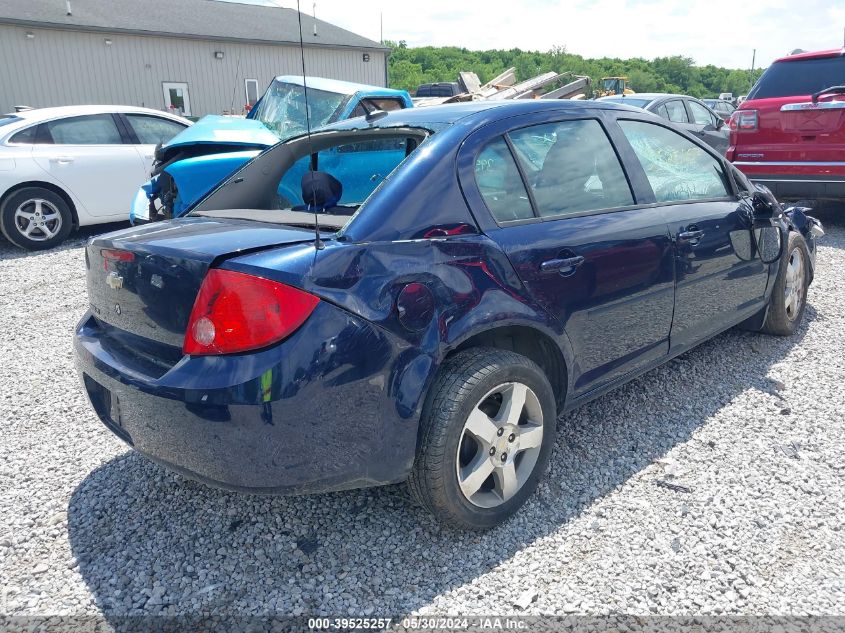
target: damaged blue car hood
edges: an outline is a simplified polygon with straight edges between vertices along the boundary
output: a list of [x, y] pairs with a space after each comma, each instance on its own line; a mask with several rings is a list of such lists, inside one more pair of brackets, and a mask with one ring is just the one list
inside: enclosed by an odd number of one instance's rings
[[269, 147], [279, 142], [279, 137], [257, 120], [216, 115], [210, 115], [204, 117], [194, 124], [175, 136], [161, 147], [167, 149], [190, 145], [213, 144], [240, 145], [252, 147]]

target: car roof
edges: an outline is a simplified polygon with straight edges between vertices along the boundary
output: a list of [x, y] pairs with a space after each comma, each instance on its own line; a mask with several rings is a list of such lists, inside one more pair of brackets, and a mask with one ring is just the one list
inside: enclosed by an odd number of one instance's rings
[[619, 99], [623, 101], [627, 98], [648, 100], [651, 101], [664, 98], [689, 98], [696, 99], [688, 95], [684, 95], [671, 93], [635, 93], [630, 95], [610, 95], [605, 97], [601, 97], [598, 101], [607, 100], [616, 100], [617, 103]]
[[47, 107], [8, 113], [9, 115], [19, 117], [23, 122], [30, 123], [52, 120], [58, 118], [85, 115], [109, 113], [136, 113], [157, 115], [180, 120], [189, 125], [188, 120], [163, 111], [133, 106], [113, 105], [78, 105], [75, 106]]
[[501, 118], [541, 111], [582, 111], [586, 109], [628, 111], [641, 111], [641, 109], [614, 103], [582, 100], [536, 100], [497, 101], [474, 101], [425, 107], [419, 107], [389, 112], [386, 116], [372, 123], [367, 123], [364, 116], [339, 122], [320, 129], [354, 129], [362, 127], [428, 127], [432, 125], [440, 126], [463, 122], [470, 122], [474, 118], [486, 118], [485, 114], [493, 112]]
[[[356, 83], [320, 77], [308, 76], [306, 78], [308, 88], [341, 94], [350, 95], [360, 92], [372, 92], [380, 94], [395, 96], [402, 96], [406, 94], [406, 91], [386, 88], [378, 86]], [[275, 81], [301, 86], [305, 83], [302, 75], [285, 75], [275, 77]]]
[[776, 62], [783, 62], [796, 61], [804, 59], [831, 58], [829, 57], [845, 56], [845, 48], [840, 48], [838, 49], [832, 49], [821, 51], [798, 53], [793, 55], [789, 55], [773, 60]]

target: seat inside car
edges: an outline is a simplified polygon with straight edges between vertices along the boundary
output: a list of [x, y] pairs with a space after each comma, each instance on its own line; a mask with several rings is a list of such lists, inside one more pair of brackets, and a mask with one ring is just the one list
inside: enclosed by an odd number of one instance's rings
[[[548, 215], [629, 205], [633, 202], [626, 180], [620, 169], [616, 155], [604, 138], [589, 134], [560, 134], [546, 155], [543, 164], [535, 179], [535, 193], [540, 215]], [[596, 182], [589, 183], [595, 176]]]

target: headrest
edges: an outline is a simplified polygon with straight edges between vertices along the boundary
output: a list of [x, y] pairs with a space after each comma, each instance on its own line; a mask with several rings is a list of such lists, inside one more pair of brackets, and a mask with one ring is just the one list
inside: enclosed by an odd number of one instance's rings
[[302, 197], [309, 210], [323, 210], [337, 205], [342, 196], [342, 186], [340, 182], [328, 173], [317, 171], [308, 171], [303, 176], [301, 182]]

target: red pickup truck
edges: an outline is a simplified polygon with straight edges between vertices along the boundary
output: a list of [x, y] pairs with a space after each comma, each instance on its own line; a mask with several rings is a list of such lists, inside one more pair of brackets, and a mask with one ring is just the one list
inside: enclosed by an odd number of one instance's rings
[[727, 158], [751, 179], [767, 186], [779, 198], [845, 199], [845, 48], [834, 50], [796, 54], [776, 60], [763, 74], [729, 122], [730, 136]]

